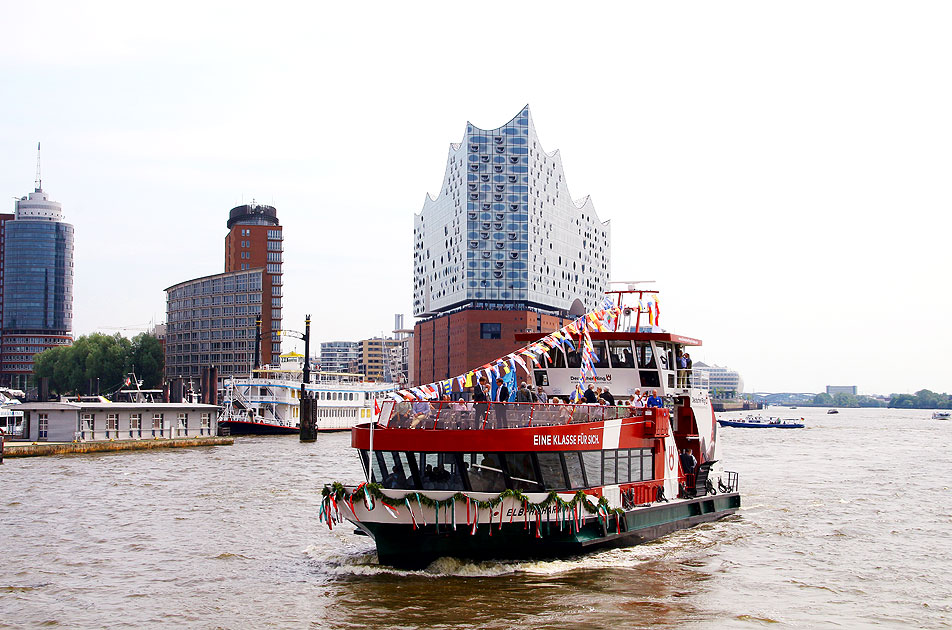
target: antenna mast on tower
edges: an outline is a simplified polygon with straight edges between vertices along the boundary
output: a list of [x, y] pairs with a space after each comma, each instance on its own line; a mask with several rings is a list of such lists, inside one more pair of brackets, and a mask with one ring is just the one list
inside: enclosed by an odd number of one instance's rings
[[38, 142], [37, 149], [37, 160], [36, 173], [35, 188], [35, 192], [42, 192], [42, 185], [40, 163], [40, 142]]

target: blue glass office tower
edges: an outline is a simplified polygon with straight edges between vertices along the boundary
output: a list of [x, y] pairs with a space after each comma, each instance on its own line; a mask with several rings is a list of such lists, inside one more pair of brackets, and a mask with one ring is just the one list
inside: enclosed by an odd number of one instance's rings
[[51, 200], [43, 190], [38, 175], [35, 191], [17, 200], [14, 219], [5, 223], [3, 246], [3, 290], [0, 347], [0, 385], [26, 390], [32, 387], [33, 355], [48, 348], [72, 343], [73, 262], [74, 226], [63, 221], [61, 204]]

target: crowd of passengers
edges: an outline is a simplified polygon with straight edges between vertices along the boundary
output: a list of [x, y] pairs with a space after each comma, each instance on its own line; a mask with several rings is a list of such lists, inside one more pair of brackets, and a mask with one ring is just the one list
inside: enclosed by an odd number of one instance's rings
[[[439, 423], [440, 428], [472, 429], [477, 428], [508, 428], [512, 426], [524, 426], [531, 412], [531, 407], [519, 405], [494, 405], [490, 403], [509, 403], [511, 397], [509, 389], [501, 379], [497, 379], [496, 395], [492, 395], [489, 380], [482, 376], [473, 388], [471, 403], [461, 397], [454, 401], [447, 393], [438, 399], [419, 399], [412, 402], [404, 401], [397, 404], [389, 423], [393, 428], [433, 428]], [[576, 411], [578, 406], [596, 405], [641, 408], [664, 408], [664, 401], [655, 389], [643, 393], [638, 388], [629, 399], [617, 401], [607, 387], [588, 386], [581, 401], [562, 400], [558, 397], [548, 397], [541, 386], [534, 391], [526, 382], [522, 382], [515, 396], [515, 403], [548, 403], [532, 416], [535, 424], [563, 424], [592, 421], [592, 417], [585, 409], [581, 414]]]

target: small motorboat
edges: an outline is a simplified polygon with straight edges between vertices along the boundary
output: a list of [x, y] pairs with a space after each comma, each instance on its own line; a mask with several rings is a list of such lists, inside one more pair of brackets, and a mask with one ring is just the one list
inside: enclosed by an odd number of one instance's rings
[[722, 426], [728, 427], [749, 428], [778, 428], [785, 429], [804, 428], [803, 419], [783, 419], [776, 417], [764, 418], [761, 416], [747, 416], [746, 418], [736, 419], [718, 419], [718, 423]]
[[837, 414], [839, 413], [837, 409], [829, 409], [827, 412], [827, 414]]
[[932, 419], [938, 419], [947, 420], [952, 419], [952, 412], [948, 411], [934, 411], [933, 416], [932, 414]]

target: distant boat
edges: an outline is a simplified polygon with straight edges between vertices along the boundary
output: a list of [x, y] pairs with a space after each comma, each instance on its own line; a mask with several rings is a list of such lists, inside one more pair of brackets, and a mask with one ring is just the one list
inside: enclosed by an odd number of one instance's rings
[[827, 414], [837, 414], [839, 413], [838, 410], [834, 409], [829, 409], [827, 412]]
[[805, 424], [802, 421], [802, 417], [799, 421], [795, 419], [783, 419], [776, 417], [764, 418], [761, 416], [748, 416], [745, 418], [733, 420], [725, 419], [718, 419], [717, 421], [721, 426], [743, 428], [774, 428], [787, 429], [804, 428]]
[[945, 420], [952, 419], [952, 412], [948, 411], [934, 411], [932, 418], [935, 419], [941, 419]]

